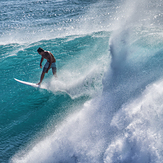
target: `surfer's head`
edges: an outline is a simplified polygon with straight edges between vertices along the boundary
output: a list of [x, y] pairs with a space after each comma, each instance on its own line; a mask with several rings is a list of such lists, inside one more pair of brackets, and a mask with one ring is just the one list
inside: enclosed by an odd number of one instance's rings
[[40, 55], [41, 52], [45, 52], [44, 51], [43, 49], [39, 47], [37, 50], [37, 51]]

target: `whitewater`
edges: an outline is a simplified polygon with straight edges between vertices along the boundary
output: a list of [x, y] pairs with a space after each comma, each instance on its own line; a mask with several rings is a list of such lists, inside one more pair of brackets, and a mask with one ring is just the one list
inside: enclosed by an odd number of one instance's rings
[[[15, 0], [1, 1], [0, 8], [1, 10], [0, 15], [0, 49], [0, 67], [1, 71], [0, 76], [1, 103], [0, 112], [0, 162], [19, 163], [162, 163], [163, 157], [163, 75], [163, 16], [162, 12], [163, 2], [160, 0], [138, 0], [134, 1], [110, 0], [97, 1], [81, 0], [31, 0], [27, 1]], [[37, 52], [38, 46], [53, 53], [57, 61], [57, 71], [58, 79], [53, 78], [51, 70], [45, 77], [42, 84], [43, 89], [35, 88], [24, 85], [15, 81], [14, 78], [35, 83], [39, 81], [42, 69], [39, 68], [40, 57]]]

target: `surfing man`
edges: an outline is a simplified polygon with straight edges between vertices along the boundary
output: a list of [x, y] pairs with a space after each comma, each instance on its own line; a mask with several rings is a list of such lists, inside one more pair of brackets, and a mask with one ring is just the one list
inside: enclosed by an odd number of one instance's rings
[[42, 81], [44, 78], [45, 73], [48, 73], [49, 69], [52, 68], [53, 75], [56, 77], [57, 77], [56, 70], [56, 60], [52, 53], [48, 51], [44, 51], [42, 48], [38, 48], [37, 51], [42, 57], [41, 58], [40, 64], [40, 68], [42, 68], [42, 63], [45, 58], [47, 60], [46, 64], [45, 64], [40, 78], [40, 82], [36, 84], [39, 85], [43, 82]]

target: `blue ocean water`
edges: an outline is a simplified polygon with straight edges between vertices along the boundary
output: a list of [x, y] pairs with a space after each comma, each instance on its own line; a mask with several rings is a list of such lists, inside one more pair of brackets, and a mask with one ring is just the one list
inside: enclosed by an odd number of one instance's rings
[[[163, 17], [162, 12], [163, 2], [159, 0], [147, 0], [143, 1], [139, 0], [128, 0], [124, 1], [120, 0], [28, 0], [1, 0], [0, 7], [0, 81], [1, 92], [0, 95], [1, 99], [0, 116], [0, 162], [5, 163], [101, 163], [162, 163], [163, 157], [163, 63]], [[14, 78], [35, 83], [39, 82], [40, 77], [42, 70], [39, 66], [40, 60], [40, 56], [37, 52], [38, 46], [53, 53], [57, 61], [57, 70], [58, 80], [54, 78], [51, 71], [45, 75], [42, 85], [45, 89], [34, 88], [22, 84], [15, 81]]]

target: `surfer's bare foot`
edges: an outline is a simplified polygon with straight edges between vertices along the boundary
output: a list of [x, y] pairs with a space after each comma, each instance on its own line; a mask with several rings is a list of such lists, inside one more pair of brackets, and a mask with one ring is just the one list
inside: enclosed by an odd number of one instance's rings
[[39, 85], [42, 83], [40, 82], [38, 83], [36, 84]]

